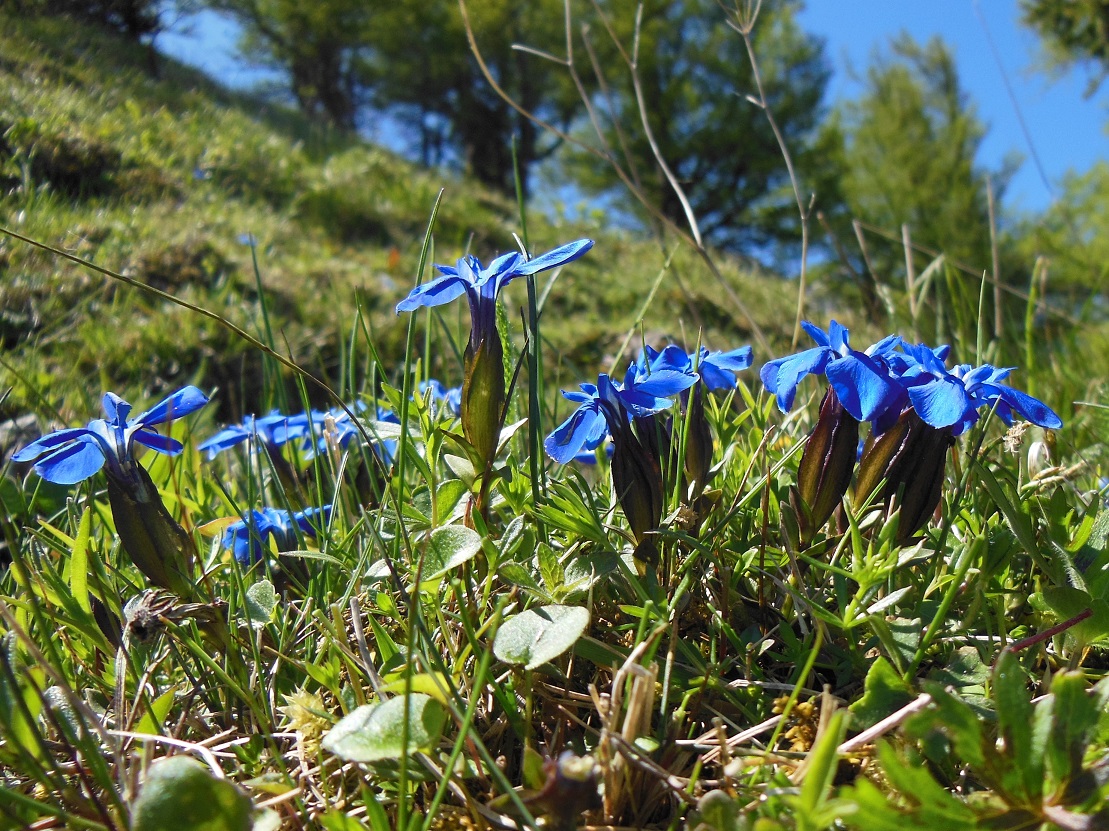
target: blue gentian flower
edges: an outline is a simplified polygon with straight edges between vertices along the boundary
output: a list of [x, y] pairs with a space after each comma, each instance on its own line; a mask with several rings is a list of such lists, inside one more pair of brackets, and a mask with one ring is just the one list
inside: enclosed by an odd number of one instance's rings
[[281, 446], [291, 443], [300, 443], [302, 450], [310, 450], [317, 440], [325, 419], [330, 414], [326, 411], [311, 410], [306, 413], [300, 413], [290, 416], [272, 428], [272, 434], [274, 445]]
[[875, 421], [861, 458], [856, 485], [856, 501], [864, 501], [884, 482], [880, 498], [887, 505], [900, 493], [899, 542], [909, 541], [928, 521], [941, 499], [947, 452], [958, 436], [979, 420], [980, 409], [992, 406], [1006, 423], [1011, 423], [1013, 412], [1042, 427], [1058, 430], [1063, 421], [1042, 401], [1002, 383], [1013, 370], [986, 365], [976, 368], [962, 364], [949, 371], [944, 364], [950, 349], [945, 346], [934, 349], [922, 344], [914, 345], [901, 341], [888, 345], [878, 357], [890, 368], [903, 391], [900, 400]]
[[826, 376], [846, 411], [858, 421], [870, 421], [890, 407], [897, 399], [899, 391], [887, 368], [879, 359], [850, 348], [848, 330], [833, 319], [827, 333], [807, 321], [801, 325], [819, 346], [794, 355], [769, 361], [761, 368], [760, 377], [768, 391], [775, 394], [780, 411], [787, 412], [792, 407], [799, 382], [809, 374], [822, 374]]
[[[1046, 404], [1023, 392], [1002, 383], [1014, 368], [997, 368], [988, 364], [975, 368], [968, 364], [962, 364], [949, 371], [943, 363], [950, 350], [945, 346], [933, 349], [924, 344], [913, 345], [902, 341], [896, 350], [889, 350], [881, 356], [891, 368], [905, 393], [900, 407], [891, 407], [887, 414], [894, 414], [892, 422], [905, 404], [910, 404], [924, 423], [934, 428], [947, 429], [953, 437], [960, 435], [979, 419], [979, 410], [997, 405], [997, 412], [1006, 424], [1011, 424], [1014, 412], [1038, 426], [1054, 429], [1062, 427], [1062, 420]], [[875, 424], [880, 433], [889, 424]]]
[[420, 307], [433, 307], [449, 302], [466, 293], [471, 312], [472, 332], [471, 343], [475, 344], [490, 333], [495, 333], [495, 302], [502, 288], [517, 277], [530, 275], [566, 264], [580, 257], [594, 245], [593, 239], [581, 239], [559, 247], [529, 260], [516, 251], [499, 256], [487, 268], [473, 255], [458, 260], [457, 266], [435, 265], [441, 276], [415, 288], [397, 305], [397, 312], [412, 311]]
[[180, 453], [184, 447], [175, 439], [158, 433], [153, 428], [192, 413], [207, 403], [209, 399], [195, 386], [188, 386], [175, 392], [135, 418], [127, 419], [132, 406], [114, 393], [105, 393], [101, 402], [106, 418], [90, 421], [86, 427], [63, 429], [42, 437], [23, 448], [11, 457], [18, 462], [34, 462], [34, 468], [42, 478], [57, 484], [70, 485], [87, 479], [107, 465], [109, 474], [122, 481], [131, 480], [134, 464], [133, 445], [137, 443], [163, 454], [173, 456]]
[[996, 412], [1007, 425], [1012, 423], [1012, 416], [1014, 412], [1035, 425], [1049, 429], [1060, 429], [1063, 425], [1062, 419], [1047, 405], [1030, 395], [1002, 383], [1015, 368], [996, 368], [988, 363], [976, 368], [966, 365], [957, 365], [951, 373], [961, 381], [973, 405], [978, 409], [996, 407]]
[[669, 369], [660, 369], [648, 375], [641, 375], [638, 367], [633, 364], [626, 373], [624, 383], [613, 382], [607, 374], [600, 374], [597, 385], [585, 383], [580, 385], [581, 392], [563, 391], [563, 397], [580, 405], [565, 421], [548, 436], [544, 444], [548, 454], [557, 462], [565, 464], [574, 459], [580, 451], [595, 449], [609, 435], [621, 429], [634, 417], [647, 417], [670, 407], [673, 402], [668, 396], [676, 395], [697, 383], [699, 377], [694, 373]]
[[[337, 407], [326, 411], [314, 410], [286, 418], [274, 428], [274, 442], [279, 445], [287, 443], [299, 443], [300, 450], [306, 458], [312, 458], [316, 453], [325, 452], [328, 446], [328, 430], [337, 447], [345, 449], [355, 437], [361, 437], [361, 432], [345, 409]], [[395, 440], [385, 440], [374, 444], [374, 450], [385, 464], [391, 464], [396, 447]], [[376, 408], [376, 421], [400, 424], [397, 416], [385, 407]], [[361, 400], [349, 407], [356, 412], [364, 412], [368, 405]]]
[[949, 372], [943, 362], [932, 349], [923, 344], [913, 345], [902, 341], [901, 350], [908, 358], [907, 366], [898, 374], [898, 381], [907, 394], [913, 408], [924, 423], [935, 428], [946, 428], [958, 425], [955, 436], [977, 419], [976, 408], [960, 379]]
[[265, 416], [256, 418], [252, 415], [245, 416], [240, 424], [230, 425], [222, 429], [198, 446], [199, 450], [208, 454], [208, 460], [213, 459], [220, 453], [244, 442], [252, 440], [270, 448], [276, 448], [282, 443], [276, 440], [275, 431], [294, 417], [287, 416], [275, 409]]
[[640, 358], [638, 376], [645, 377], [659, 370], [666, 370], [695, 375], [708, 390], [715, 391], [736, 388], [735, 374], [750, 367], [752, 360], [752, 348], [747, 346], [726, 352], [720, 351], [711, 352], [703, 346], [695, 353], [688, 353], [677, 345], [671, 344], [658, 351], [648, 345], [644, 347], [644, 353]]
[[242, 519], [226, 527], [221, 543], [224, 548], [230, 548], [236, 561], [242, 566], [247, 567], [261, 560], [268, 539], [272, 537], [279, 551], [295, 550], [297, 544], [296, 527], [308, 536], [315, 538], [318, 525], [328, 522], [332, 505], [314, 508], [292, 514], [285, 509], [265, 508], [248, 511]]
[[564, 265], [580, 257], [594, 245], [592, 240], [582, 238], [529, 260], [515, 252], [500, 256], [486, 268], [473, 256], [460, 259], [455, 267], [436, 265], [441, 276], [424, 285], [418, 286], [397, 306], [397, 313], [443, 304], [466, 294], [471, 314], [471, 333], [464, 353], [463, 382], [459, 400], [459, 416], [472, 461], [481, 474], [481, 486], [475, 504], [478, 513], [484, 516], [488, 508], [487, 499], [503, 420], [506, 391], [503, 362], [503, 351], [496, 327], [496, 302], [501, 289], [514, 279]]
[[615, 386], [607, 374], [600, 374], [597, 385], [586, 383], [580, 385], [581, 392], [561, 391], [564, 398], [579, 404], [578, 408], [557, 428], [545, 440], [544, 447], [552, 459], [566, 465], [584, 450], [592, 450], [599, 446], [608, 435], [608, 426], [604, 410], [606, 395], [610, 406], [620, 411], [619, 397]]
[[[344, 448], [358, 432], [357, 427], [351, 422], [350, 417], [342, 408], [337, 407], [326, 411], [313, 410], [290, 417], [283, 423], [276, 426], [274, 430], [274, 436], [276, 444], [299, 443], [301, 449], [309, 458], [317, 452], [326, 449], [326, 441], [324, 434], [329, 420], [333, 423], [338, 445]], [[367, 409], [365, 402], [356, 402], [351, 408], [359, 412]]]

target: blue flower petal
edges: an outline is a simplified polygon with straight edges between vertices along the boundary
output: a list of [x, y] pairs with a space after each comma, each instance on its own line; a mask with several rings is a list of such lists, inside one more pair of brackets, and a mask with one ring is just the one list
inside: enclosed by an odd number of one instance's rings
[[447, 274], [414, 288], [406, 298], [399, 303], [396, 308], [397, 313], [412, 311], [420, 307], [432, 307], [447, 303], [466, 293], [468, 285], [464, 278], [457, 275]]
[[104, 453], [96, 439], [89, 435], [85, 435], [65, 446], [61, 447], [36, 461], [34, 468], [43, 479], [61, 485], [72, 485], [87, 479], [96, 473], [104, 466], [106, 459]]
[[828, 336], [828, 345], [833, 351], [842, 356], [846, 354], [849, 350], [849, 330], [844, 327], [835, 320], [831, 320], [829, 325]]
[[692, 371], [693, 363], [689, 354], [677, 344], [669, 344], [658, 353], [649, 346], [645, 348], [646, 365], [650, 373], [637, 372], [637, 376], [645, 378], [659, 371], [668, 371], [682, 373], [688, 373]]
[[878, 362], [862, 353], [852, 351], [847, 356], [830, 361], [824, 371], [846, 411], [859, 421], [870, 421], [890, 406], [898, 396], [897, 388], [884, 369]]
[[802, 321], [801, 326], [819, 346], [830, 347], [830, 343], [828, 335], [821, 329], [808, 321]]
[[244, 515], [244, 519], [229, 525], [225, 531], [221, 543], [223, 547], [232, 549], [234, 559], [243, 567], [248, 567], [259, 561], [262, 557], [266, 541], [274, 529], [269, 517], [263, 511], [253, 510]]
[[625, 392], [631, 394], [640, 393], [654, 397], [661, 397], [675, 395], [693, 386], [698, 380], [698, 376], [691, 371], [681, 371], [660, 369], [654, 371], [648, 376], [641, 380], [634, 380], [632, 384], [628, 384]]
[[573, 242], [565, 244], [516, 266], [515, 273], [519, 275], [528, 275], [563, 265], [579, 258], [594, 246], [593, 239], [580, 239]]
[[123, 425], [126, 421], [131, 409], [131, 405], [114, 393], [110, 392], [106, 392], [102, 398], [102, 407], [106, 415], [109, 422], [119, 425]]
[[828, 363], [836, 355], [828, 347], [816, 347], [777, 361], [772, 384], [767, 382], [767, 369], [765, 365], [760, 375], [767, 389], [776, 394], [779, 408], [782, 412], [788, 412], [792, 407], [795, 397], [797, 386], [804, 377], [810, 374], [823, 374]]
[[153, 426], [189, 415], [208, 403], [209, 399], [196, 387], [190, 385], [176, 391], [151, 408], [134, 419], [132, 423], [147, 426]]
[[561, 464], [566, 464], [573, 459], [586, 443], [597, 436], [599, 430], [607, 430], [605, 419], [597, 405], [587, 403], [578, 408], [557, 428], [545, 440], [544, 447], [550, 457]]
[[219, 453], [245, 441], [250, 438], [250, 432], [244, 425], [232, 425], [222, 429], [199, 445], [197, 450], [207, 453], [209, 460], [214, 459]]
[[753, 354], [750, 345], [727, 352], [719, 352], [709, 353], [703, 349], [697, 369], [702, 381], [709, 390], [732, 389], [736, 386], [735, 373], [745, 370], [751, 366]]
[[68, 443], [90, 435], [88, 428], [66, 428], [46, 435], [39, 438], [12, 454], [12, 460], [16, 462], [29, 462]]
[[1030, 395], [1014, 388], [1002, 385], [996, 387], [999, 396], [1003, 402], [1029, 422], [1048, 429], [1060, 429], [1063, 425], [1062, 419], [1047, 405]]
[[165, 455], [174, 456], [182, 452], [183, 446], [178, 440], [152, 431], [138, 430], [132, 435], [132, 440]]
[[315, 539], [319, 528], [326, 524], [329, 520], [331, 515], [332, 505], [328, 504], [320, 508], [310, 508], [293, 515], [293, 519], [304, 533]]
[[942, 378], [931, 377], [926, 383], [910, 386], [906, 389], [915, 411], [925, 423], [937, 428], [947, 427], [964, 421], [974, 409], [973, 405], [962, 384], [955, 378], [949, 376]]

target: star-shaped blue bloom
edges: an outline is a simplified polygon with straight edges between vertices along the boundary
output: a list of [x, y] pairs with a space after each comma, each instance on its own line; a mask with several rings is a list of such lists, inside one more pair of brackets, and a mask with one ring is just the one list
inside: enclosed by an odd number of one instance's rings
[[735, 374], [750, 367], [752, 362], [752, 348], [747, 346], [726, 352], [718, 351], [711, 352], [703, 346], [695, 353], [688, 353], [676, 344], [671, 344], [658, 351], [647, 345], [638, 365], [638, 377], [645, 378], [656, 371], [665, 370], [694, 375], [710, 390], [734, 389], [736, 385]]
[[883, 348], [875, 349], [874, 356], [888, 366], [902, 392], [899, 399], [874, 422], [876, 432], [881, 433], [890, 426], [907, 406], [911, 406], [922, 420], [931, 427], [947, 430], [952, 436], [959, 436], [979, 419], [979, 410], [997, 405], [997, 413], [1008, 425], [1014, 412], [1035, 424], [1052, 429], [1062, 427], [1062, 420], [1047, 405], [1031, 396], [1002, 383], [1014, 368], [997, 368], [988, 364], [976, 368], [964, 363], [949, 371], [944, 363], [950, 352], [950, 346], [932, 348], [924, 344], [911, 344], [897, 337], [883, 342]]
[[[956, 425], [968, 426], [977, 419], [976, 408], [960, 379], [949, 372], [943, 362], [932, 349], [923, 344], [915, 345], [903, 342], [900, 348], [909, 359], [908, 364], [900, 374], [898, 380], [906, 392], [914, 410], [925, 423], [936, 428], [952, 427]], [[961, 427], [955, 435], [966, 427]]]
[[951, 373], [961, 381], [975, 409], [992, 408], [996, 405], [996, 412], [1007, 425], [1012, 423], [1013, 413], [1038, 426], [1050, 429], [1060, 429], [1063, 425], [1062, 419], [1047, 405], [1030, 395], [1002, 383], [1015, 368], [996, 368], [988, 363], [976, 368], [966, 365], [957, 365]]
[[175, 392], [135, 418], [127, 419], [132, 406], [112, 392], [105, 393], [101, 402], [106, 418], [90, 421], [86, 427], [63, 429], [46, 435], [26, 446], [13, 455], [13, 460], [19, 462], [34, 462], [34, 468], [43, 479], [62, 485], [74, 484], [90, 477], [107, 465], [109, 474], [126, 481], [134, 463], [133, 445], [137, 443], [163, 454], [173, 456], [180, 453], [184, 447], [175, 439], [160, 434], [152, 428], [193, 413], [210, 400], [195, 386], [188, 386]]
[[435, 265], [441, 276], [415, 288], [397, 305], [397, 313], [442, 305], [466, 293], [470, 308], [472, 325], [471, 343], [475, 345], [495, 331], [496, 300], [501, 290], [514, 279], [564, 265], [580, 257], [594, 245], [593, 239], [581, 239], [559, 247], [529, 260], [516, 251], [499, 256], [487, 268], [473, 255], [458, 260], [456, 266]]
[[661, 369], [642, 377], [635, 363], [628, 368], [623, 384], [614, 381], [606, 374], [601, 374], [596, 385], [580, 384], [581, 392], [563, 391], [564, 397], [580, 406], [557, 428], [545, 439], [544, 448], [557, 463], [565, 464], [574, 459], [582, 450], [594, 450], [609, 434], [625, 428], [632, 417], [645, 417], [669, 408], [674, 403], [670, 397], [688, 389], [699, 380], [696, 374], [670, 369]]
[[252, 440], [275, 448], [281, 443], [275, 440], [275, 431], [294, 417], [287, 416], [274, 409], [265, 416], [256, 418], [252, 415], [246, 415], [240, 424], [225, 427], [198, 446], [199, 450], [208, 454], [208, 460], [213, 459], [220, 453], [237, 445]]
[[557, 428], [545, 439], [544, 446], [549, 456], [561, 464], [567, 464], [581, 452], [593, 450], [603, 442], [608, 435], [607, 421], [603, 411], [604, 399], [601, 390], [605, 389], [614, 401], [618, 400], [610, 378], [605, 373], [598, 378], [598, 385], [584, 383], [580, 385], [581, 392], [562, 391], [564, 398], [579, 404], [578, 408]]
[[760, 369], [760, 377], [767, 390], [776, 395], [778, 406], [782, 412], [788, 412], [793, 404], [799, 383], [806, 376], [812, 374], [825, 374], [847, 412], [859, 421], [870, 421], [891, 406], [898, 396], [898, 389], [885, 365], [874, 357], [850, 348], [848, 330], [833, 319], [827, 333], [807, 321], [801, 325], [819, 346], [790, 356], [769, 361]]
[[268, 539], [272, 537], [279, 551], [293, 550], [297, 547], [296, 527], [308, 536], [315, 538], [319, 525], [328, 522], [332, 505], [327, 505], [322, 508], [313, 508], [291, 514], [285, 509], [265, 508], [248, 511], [242, 519], [231, 524], [225, 530], [221, 543], [224, 548], [230, 548], [236, 561], [242, 566], [247, 567], [261, 560]]

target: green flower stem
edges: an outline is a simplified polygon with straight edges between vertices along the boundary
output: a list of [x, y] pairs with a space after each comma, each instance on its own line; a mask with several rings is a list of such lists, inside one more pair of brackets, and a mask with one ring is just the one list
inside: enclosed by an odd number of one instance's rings
[[[904, 676], [906, 681], [911, 682], [944, 621], [970, 565], [969, 549], [957, 564], [957, 575], [948, 586], [940, 605], [924, 635]], [[957, 513], [955, 509], [962, 501], [968, 487], [972, 472], [979, 459], [979, 455], [985, 438], [986, 430], [996, 409], [996, 405], [982, 422], [975, 445], [952, 503], [952, 509], [946, 515], [938, 540], [937, 549], [942, 551]]]

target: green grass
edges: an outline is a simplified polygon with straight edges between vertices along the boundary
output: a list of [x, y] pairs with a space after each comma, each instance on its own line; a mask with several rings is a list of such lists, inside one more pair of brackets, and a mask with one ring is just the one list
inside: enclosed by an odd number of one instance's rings
[[[134, 563], [102, 473], [67, 490], [7, 462], [0, 471], [0, 538], [11, 563], [0, 575], [0, 827], [140, 828], [157, 790], [198, 787], [223, 818], [250, 807], [255, 828], [389, 829], [598, 825], [679, 829], [1098, 827], [1106, 812], [1109, 527], [1104, 502], [1106, 420], [1096, 330], [1051, 322], [1053, 338], [1038, 337], [1035, 306], [1014, 304], [1000, 341], [978, 325], [979, 284], [944, 271], [912, 320], [907, 297], [893, 292], [887, 319], [866, 321], [854, 290], [822, 279], [808, 300], [811, 318], [852, 324], [857, 345], [888, 331], [954, 343], [956, 360], [1022, 364], [1013, 384], [1049, 400], [1067, 423], [1057, 435], [1006, 433], [994, 417], [972, 428], [949, 452], [937, 515], [910, 541], [899, 540], [897, 506], [848, 497], [833, 520], [802, 539], [792, 489], [822, 389], [807, 380], [792, 414], [782, 416], [757, 379], [762, 353], [733, 392], [706, 400], [715, 471], [704, 494], [692, 499], [675, 467], [694, 430], [677, 404], [656, 564], [643, 567], [606, 464], [559, 467], [528, 455], [536, 437], [521, 428], [497, 454], [488, 512], [471, 510], [479, 489], [456, 418], [404, 393], [429, 372], [456, 384], [467, 330], [463, 303], [397, 319], [392, 308], [428, 265], [470, 249], [485, 259], [511, 247], [515, 209], [467, 182], [416, 169], [376, 148], [317, 133], [293, 115], [226, 92], [167, 62], [158, 81], [145, 75], [145, 55], [89, 32], [5, 18], [0, 28], [6, 224], [33, 238], [169, 293], [207, 316], [8, 237], [2, 247], [3, 413], [76, 424], [97, 416], [99, 392], [113, 389], [141, 409], [190, 380], [216, 392], [212, 406], [171, 426], [185, 452], [141, 457], [170, 515], [198, 545], [186, 592], [164, 593]], [[531, 402], [525, 371], [507, 410], [510, 423], [540, 407], [546, 431], [569, 412], [555, 391], [625, 364], [644, 340], [730, 348], [753, 338], [693, 256], [678, 250], [670, 264], [652, 243], [590, 227], [530, 220], [529, 237], [536, 251], [587, 233], [598, 245], [552, 284], [538, 278], [543, 395]], [[384, 403], [403, 418], [398, 427], [363, 419], [366, 433], [401, 441], [392, 465], [358, 442], [310, 457], [287, 446], [279, 459], [235, 450], [207, 461], [195, 445], [239, 413], [331, 404], [311, 378], [328, 383], [346, 402]], [[218, 544], [224, 528], [249, 507], [334, 505], [329, 522], [244, 569]], [[721, 269], [781, 355], [792, 327], [795, 284], [724, 261]], [[535, 318], [519, 285], [503, 305], [511, 364]], [[177, 786], [160, 759], [186, 753], [211, 769], [186, 767]], [[1046, 468], [1028, 453], [1040, 438], [1052, 448]], [[423, 233], [441, 185], [447, 188], [429, 235]], [[224, 324], [239, 325], [271, 350], [249, 344]], [[255, 235], [259, 274], [239, 235]]]
[[[5, 183], [0, 212], [3, 223], [28, 236], [207, 307], [253, 332], [259, 331], [259, 299], [245, 235], [254, 235], [262, 282], [282, 350], [325, 378], [335, 375], [354, 310], [360, 310], [383, 357], [399, 358], [403, 327], [396, 323], [392, 307], [415, 281], [418, 240], [440, 188], [445, 191], [436, 227], [433, 261], [452, 262], [468, 250], [485, 260], [514, 247], [515, 205], [466, 180], [422, 170], [375, 146], [329, 134], [280, 107], [224, 91], [197, 73], [161, 58], [159, 79], [148, 75], [148, 54], [99, 33], [52, 21], [5, 18], [0, 41], [0, 173]], [[51, 403], [74, 415], [90, 374], [103, 386], [160, 391], [189, 380], [222, 388], [220, 412], [228, 417], [255, 406], [258, 359], [218, 329], [131, 289], [122, 288], [12, 239], [0, 240], [0, 335], [7, 360], [39, 391], [49, 387]], [[550, 302], [546, 348], [578, 371], [590, 370], [610, 356], [664, 260], [653, 244], [609, 233], [596, 216], [588, 226], [531, 222], [532, 245], [542, 248], [584, 234], [602, 239], [603, 259], [566, 278]], [[710, 334], [721, 340], [748, 336], [736, 310], [715, 302], [707, 271], [684, 253], [674, 263]], [[727, 265], [726, 275], [756, 310], [759, 325], [771, 331], [791, 305], [774, 278]], [[668, 279], [643, 324], [649, 332], [697, 337], [689, 300]], [[0, 413], [16, 416], [35, 399], [25, 384], [15, 384]], [[437, 360], [434, 372], [451, 373], [450, 362]]]

